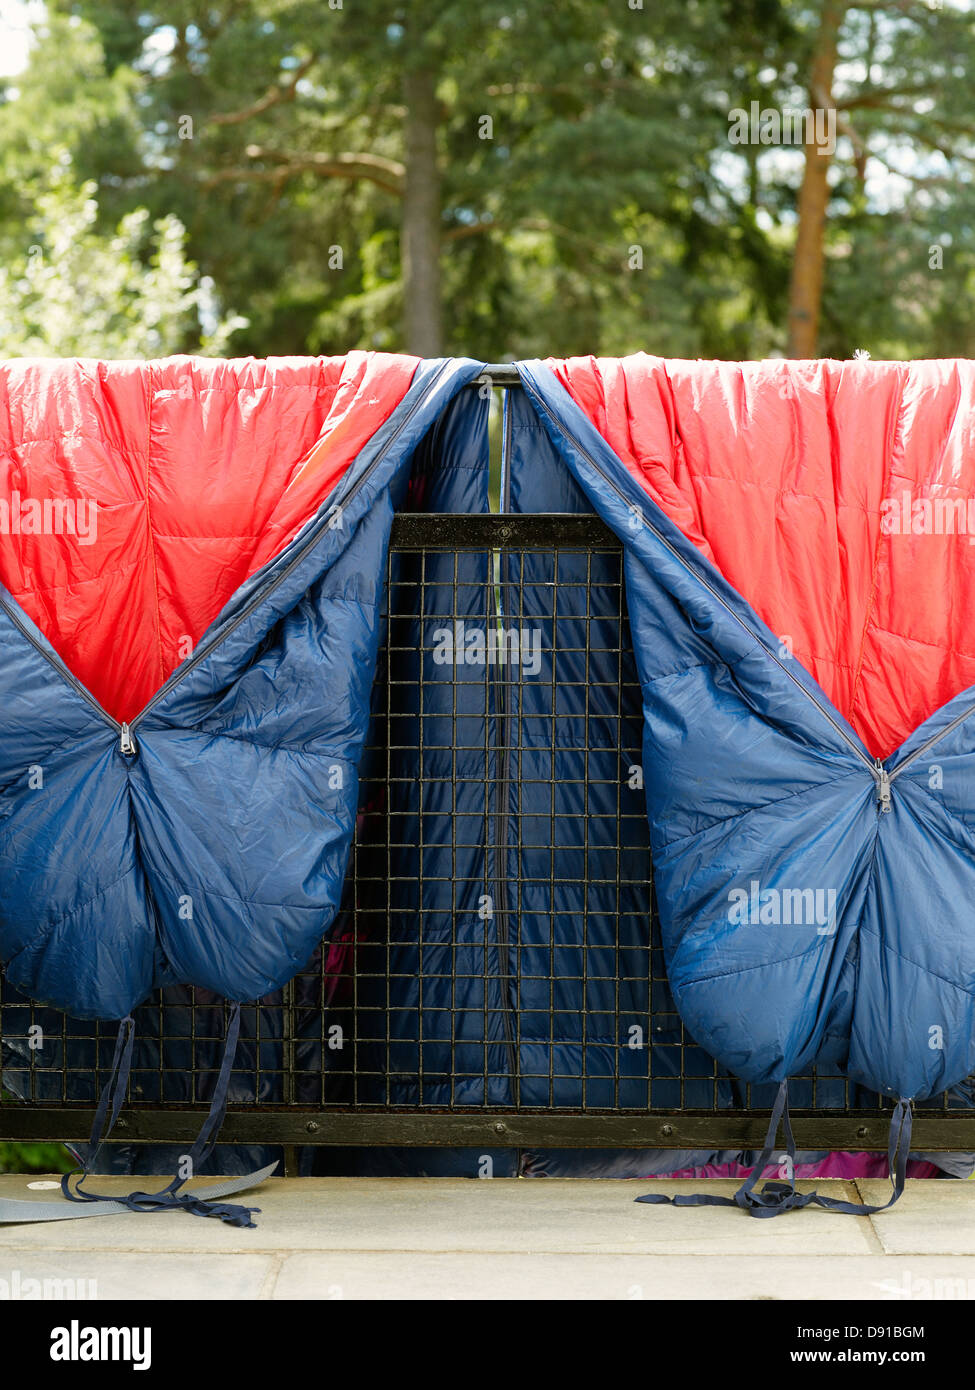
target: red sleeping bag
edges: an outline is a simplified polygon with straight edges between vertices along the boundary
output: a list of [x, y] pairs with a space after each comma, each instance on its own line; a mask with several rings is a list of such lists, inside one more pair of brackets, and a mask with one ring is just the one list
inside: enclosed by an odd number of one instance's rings
[[546, 363], [652, 499], [709, 558], [813, 676], [876, 757], [888, 757], [927, 716], [975, 681], [975, 480], [975, 363], [954, 360], [904, 363], [845, 361], [725, 363], [666, 360], [639, 354], [623, 359], [576, 358]]

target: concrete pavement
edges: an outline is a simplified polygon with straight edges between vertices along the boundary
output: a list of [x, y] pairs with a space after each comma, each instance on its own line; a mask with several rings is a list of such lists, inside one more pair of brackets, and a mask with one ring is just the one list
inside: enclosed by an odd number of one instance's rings
[[[0, 1294], [68, 1281], [83, 1297], [139, 1299], [613, 1299], [874, 1299], [902, 1302], [975, 1297], [975, 1182], [914, 1180], [891, 1213], [857, 1218], [810, 1209], [755, 1221], [737, 1209], [657, 1207], [633, 1204], [642, 1191], [700, 1191], [701, 1182], [317, 1178], [269, 1180], [258, 1191], [231, 1199], [262, 1207], [256, 1230], [241, 1230], [179, 1212], [125, 1215], [0, 1228]], [[852, 1201], [885, 1202], [890, 1187], [884, 1182], [823, 1182], [817, 1189]], [[27, 1189], [37, 1176], [0, 1175], [0, 1197], [61, 1201], [58, 1192]], [[98, 1178], [99, 1191], [124, 1193], [132, 1179]], [[707, 1183], [707, 1190], [731, 1195], [736, 1183]]]

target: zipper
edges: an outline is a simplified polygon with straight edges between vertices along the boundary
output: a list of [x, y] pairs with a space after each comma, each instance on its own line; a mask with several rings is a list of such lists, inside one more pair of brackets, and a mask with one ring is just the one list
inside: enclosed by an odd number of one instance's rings
[[[892, 769], [888, 769], [881, 758], [871, 759], [846, 730], [791, 672], [761, 638], [758, 638], [768, 655], [826, 719], [868, 769], [876, 782], [879, 812], [884, 813], [891, 811], [891, 784], [898, 775], [925, 752], [975, 713], [975, 703], [969, 706], [943, 729], [930, 737], [925, 743]], [[627, 508], [631, 505], [616, 483], [578, 440], [565, 429], [534, 387], [528, 387], [530, 393], [562, 435], [566, 437]], [[640, 508], [641, 520], [685, 570], [700, 582], [712, 596], [741, 626], [745, 626], [741, 619], [704, 576], [696, 573], [667, 539], [652, 523]]]
[[929, 737], [921, 746], [895, 766], [890, 773], [890, 781], [894, 780], [904, 770], [921, 756], [932, 746], [965, 722], [975, 711], [975, 704], [971, 704], [957, 716], [943, 729]]
[[[757, 638], [767, 653], [803, 694], [821, 713], [878, 781], [877, 760], [873, 760], [838, 721], [805, 688], [761, 638]], [[704, 576], [695, 573], [675, 548], [651, 522], [641, 508], [641, 520], [689, 574], [697, 579], [740, 626], [745, 626], [741, 619]], [[569, 436], [545, 402], [536, 396], [542, 408], [560, 431], [568, 437], [585, 459], [628, 509], [632, 506], [624, 494], [613, 480], [574, 436]]]
[[[138, 721], [148, 714], [163, 697], [240, 626], [261, 602], [272, 594], [290, 575], [320, 538], [321, 528], [316, 525], [292, 558], [273, 581], [258, 590], [233, 621], [208, 644], [200, 648], [168, 678], [142, 709], [126, 724], [111, 716], [59, 657], [48, 652], [34, 637], [4, 600], [0, 598], [0, 606], [37, 651], [86, 701], [119, 735], [121, 752], [130, 757], [138, 750], [131, 732]], [[439, 367], [406, 414], [399, 426], [389, 438], [346, 496], [331, 503], [330, 510], [346, 504], [354, 498], [380, 464], [451, 363], [447, 359]]]
[[82, 683], [59, 658], [52, 660], [50, 655], [21, 621], [17, 613], [1, 598], [0, 606], [33, 648], [52, 665], [63, 677], [119, 735], [119, 746], [122, 753], [127, 756], [133, 756], [137, 751], [137, 745], [131, 732], [130, 725], [117, 720], [107, 712]]
[[121, 733], [122, 723], [109, 714], [60, 658], [56, 654], [52, 656], [23, 623], [17, 611], [9, 606], [5, 600], [0, 597], [0, 607], [6, 614], [30, 644], [47, 662], [54, 667], [67, 683], [73, 687], [97, 712], [109, 725]]
[[[497, 841], [493, 855], [496, 910], [496, 937], [499, 962], [502, 972], [502, 1020], [508, 1057], [514, 1106], [520, 1105], [520, 1057], [513, 1026], [510, 987], [512, 980], [507, 898], [507, 864], [510, 786], [508, 776], [510, 757], [509, 697], [507, 667], [498, 666], [494, 681], [498, 707], [496, 712], [497, 728], [496, 752], [499, 760], [499, 775], [496, 782], [498, 800], [495, 819]], [[505, 572], [504, 551], [490, 553], [490, 588], [489, 623], [504, 622], [504, 604]], [[502, 430], [502, 486], [499, 504], [503, 512], [507, 512], [507, 491], [510, 480], [511, 414], [507, 391], [505, 391]]]
[[887, 813], [891, 811], [891, 774], [884, 766], [881, 759], [877, 758], [875, 762], [875, 774], [877, 778], [877, 788], [878, 804], [880, 812]]

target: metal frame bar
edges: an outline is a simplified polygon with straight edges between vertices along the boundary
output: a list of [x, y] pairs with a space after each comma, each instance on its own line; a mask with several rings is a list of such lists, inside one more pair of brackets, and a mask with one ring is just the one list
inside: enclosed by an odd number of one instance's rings
[[484, 365], [481, 376], [468, 383], [470, 386], [511, 387], [521, 386], [521, 379], [516, 368], [513, 363], [494, 363]]
[[[399, 1146], [476, 1148], [761, 1149], [768, 1127], [768, 1111], [708, 1112], [649, 1111], [641, 1115], [596, 1112], [580, 1113], [516, 1111], [498, 1108], [465, 1112], [356, 1112], [261, 1106], [229, 1108], [219, 1142], [225, 1144], [305, 1145], [338, 1147]], [[791, 1116], [798, 1149], [886, 1151], [888, 1140], [887, 1112], [797, 1112]], [[81, 1106], [37, 1108], [13, 1104], [0, 1106], [0, 1139], [11, 1142], [87, 1142], [95, 1110]], [[110, 1143], [185, 1143], [196, 1139], [206, 1107], [145, 1108], [134, 1106], [123, 1109]], [[933, 1114], [920, 1110], [914, 1118], [912, 1145], [916, 1151], [970, 1150], [975, 1147], [975, 1113]]]

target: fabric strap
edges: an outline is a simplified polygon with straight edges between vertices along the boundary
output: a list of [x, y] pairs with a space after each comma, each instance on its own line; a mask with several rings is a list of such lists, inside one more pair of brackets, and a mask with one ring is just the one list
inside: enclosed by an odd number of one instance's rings
[[[784, 1080], [779, 1086], [762, 1153], [749, 1176], [732, 1197], [702, 1193], [671, 1196], [656, 1193], [646, 1194], [636, 1198], [636, 1202], [682, 1206], [738, 1206], [757, 1218], [773, 1217], [788, 1211], [813, 1205], [843, 1214], [868, 1215], [888, 1209], [899, 1199], [904, 1189], [912, 1126], [911, 1101], [900, 1100], [894, 1108], [889, 1132], [888, 1159], [893, 1195], [882, 1205], [860, 1204], [823, 1196], [816, 1192], [801, 1193], [796, 1190], [794, 1177], [796, 1148], [788, 1108], [788, 1083]], [[761, 1189], [755, 1190], [776, 1148], [775, 1139], [781, 1121], [789, 1164], [789, 1181], [767, 1181]]]
[[[0, 1224], [70, 1220], [103, 1215], [122, 1215], [153, 1208], [133, 1204], [124, 1198], [107, 1198], [103, 1200], [90, 1197], [85, 1201], [68, 1204], [59, 1200], [55, 1201], [0, 1199]], [[215, 1185], [193, 1190], [189, 1195], [195, 1203], [213, 1205], [217, 1199], [257, 1186], [273, 1174], [277, 1166], [277, 1162], [246, 1176], [225, 1179]], [[216, 1209], [204, 1212], [184, 1202], [183, 1208], [203, 1215], [220, 1215]], [[228, 1211], [244, 1211], [243, 1207], [227, 1207]], [[260, 1211], [257, 1207], [249, 1211]]]
[[[184, 1158], [185, 1174], [174, 1178], [165, 1188], [153, 1193], [134, 1191], [120, 1198], [86, 1191], [83, 1186], [94, 1168], [100, 1149], [115, 1125], [127, 1091], [134, 1040], [134, 1021], [130, 1015], [120, 1022], [109, 1079], [98, 1100], [88, 1149], [82, 1168], [61, 1178], [62, 1194], [73, 1206], [64, 1208], [60, 1203], [0, 1199], [0, 1223], [10, 1222], [62, 1220], [88, 1216], [181, 1209], [200, 1216], [216, 1217], [236, 1227], [254, 1227], [251, 1215], [261, 1209], [223, 1203], [217, 1199], [254, 1186], [266, 1179], [278, 1167], [276, 1163], [249, 1175], [225, 1180], [211, 1187], [186, 1192], [180, 1191], [211, 1155], [225, 1115], [230, 1078], [240, 1031], [240, 1004], [233, 1004], [221, 1063], [208, 1115], [189, 1153]], [[73, 1189], [70, 1179], [81, 1173]]]

